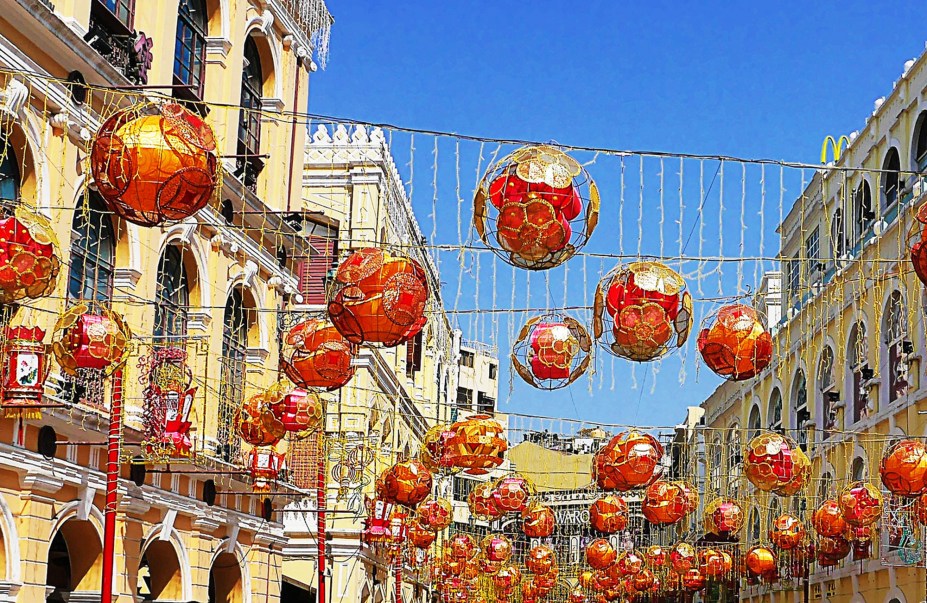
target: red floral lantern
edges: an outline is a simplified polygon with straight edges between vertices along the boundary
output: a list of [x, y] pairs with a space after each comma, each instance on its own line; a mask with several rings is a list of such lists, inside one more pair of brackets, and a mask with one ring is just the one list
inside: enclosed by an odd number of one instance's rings
[[775, 554], [771, 549], [761, 546], [753, 546], [747, 553], [744, 561], [746, 569], [751, 575], [762, 578], [774, 575], [777, 571], [777, 559]]
[[617, 553], [609, 542], [604, 539], [596, 539], [589, 543], [585, 549], [586, 559], [588, 563], [593, 569], [602, 570], [614, 563], [617, 557]]
[[81, 303], [72, 307], [60, 316], [54, 327], [52, 349], [60, 367], [68, 375], [77, 376], [80, 370], [87, 369], [100, 371], [107, 375], [123, 364], [128, 355], [131, 332], [120, 315], [104, 307], [91, 308], [87, 303]]
[[685, 289], [685, 282], [679, 274], [662, 264], [654, 262], [634, 262], [625, 267], [620, 267], [602, 279], [598, 286], [595, 298], [593, 328], [595, 337], [603, 343], [606, 349], [620, 357], [638, 361], [650, 361], [682, 346], [688, 338], [692, 324], [692, 298]]
[[536, 575], [545, 575], [552, 571], [556, 566], [556, 558], [553, 549], [545, 545], [538, 545], [531, 548], [526, 555], [524, 562], [527, 570]]
[[426, 529], [436, 532], [446, 528], [453, 522], [453, 509], [451, 504], [448, 500], [440, 498], [434, 498], [423, 501], [417, 508], [417, 516], [419, 524]]
[[53, 229], [48, 220], [24, 205], [18, 205], [13, 216], [0, 219], [0, 304], [12, 304], [24, 299], [34, 299], [50, 295], [55, 287], [60, 269], [58, 242]]
[[823, 537], [834, 537], [842, 535], [846, 530], [848, 526], [841, 510], [840, 506], [836, 500], [830, 499], [823, 502], [815, 511], [812, 517], [812, 526], [819, 535]]
[[413, 519], [409, 521], [407, 528], [407, 537], [412, 546], [421, 549], [426, 549], [432, 545], [436, 539], [437, 535], [434, 531], [432, 531], [421, 525], [418, 520]]
[[770, 540], [778, 547], [783, 550], [792, 550], [799, 546], [805, 538], [806, 530], [804, 526], [800, 520], [794, 516], [789, 514], [782, 514], [774, 520], [771, 528], [769, 532]]
[[656, 468], [663, 456], [663, 446], [650, 434], [633, 431], [620, 433], [614, 437], [601, 449], [596, 454], [593, 460], [593, 475], [598, 486], [605, 490], [617, 490], [624, 491], [645, 486], [653, 480]]
[[915, 226], [909, 236], [910, 258], [916, 275], [923, 285], [927, 286], [927, 206], [922, 205], [919, 209], [916, 215], [917, 219], [920, 223], [920, 226]]
[[151, 355], [139, 361], [139, 368], [144, 372], [140, 380], [146, 386], [143, 393], [144, 403], [144, 447], [149, 459], [160, 460], [191, 455], [192, 444], [189, 434], [192, 425], [189, 419], [197, 388], [192, 386], [193, 375], [186, 363], [188, 354], [184, 349], [172, 347], [156, 347], [151, 350]]
[[742, 509], [736, 501], [730, 499], [718, 498], [707, 504], [705, 511], [705, 526], [706, 532], [721, 536], [725, 536], [733, 534], [739, 531], [743, 525], [745, 517]]
[[753, 378], [770, 363], [772, 356], [772, 338], [766, 326], [766, 319], [753, 308], [742, 304], [730, 304], [722, 307], [715, 316], [709, 318], [699, 333], [697, 340], [697, 348], [703, 360], [710, 369], [719, 376], [734, 381], [740, 381]]
[[686, 516], [689, 506], [689, 499], [686, 493], [677, 482], [656, 481], [647, 487], [641, 507], [644, 516], [649, 522], [659, 525], [668, 525], [676, 523]]
[[666, 566], [669, 561], [669, 554], [666, 549], [658, 545], [654, 545], [649, 547], [645, 553], [645, 558], [649, 566], [656, 569]]
[[497, 508], [503, 513], [520, 513], [527, 509], [529, 497], [533, 496], [534, 492], [533, 486], [524, 478], [520, 476], [511, 476], [501, 478], [494, 483], [493, 490], [493, 497]]
[[38, 327], [17, 326], [5, 328], [6, 337], [2, 347], [2, 364], [0, 376], [0, 388], [2, 395], [0, 405], [4, 417], [17, 417], [36, 419], [41, 417], [40, 409], [46, 406], [43, 402], [44, 386], [49, 370], [46, 359], [47, 355], [47, 347], [43, 342], [45, 331]]
[[493, 484], [487, 482], [483, 482], [474, 487], [474, 488], [468, 496], [468, 505], [471, 515], [478, 519], [482, 520], [491, 521], [500, 518], [503, 514], [496, 504], [493, 494]]
[[544, 145], [522, 147], [490, 167], [480, 182], [474, 201], [474, 225], [483, 242], [505, 261], [517, 267], [534, 270], [543, 270], [559, 265], [571, 257], [587, 242], [598, 222], [599, 194], [596, 185], [579, 163], [558, 149]]
[[670, 553], [670, 563], [673, 570], [679, 574], [684, 574], [690, 569], [694, 567], [697, 561], [695, 549], [688, 543], [681, 542], [676, 544]]
[[910, 439], [904, 439], [893, 444], [884, 454], [880, 463], [880, 475], [882, 482], [889, 491], [896, 495], [908, 497], [918, 497], [927, 490], [927, 446], [921, 441]]
[[256, 447], [273, 446], [286, 435], [286, 429], [274, 412], [267, 400], [266, 393], [253, 396], [243, 403], [236, 411], [233, 420], [238, 435], [247, 443]]
[[252, 488], [254, 492], [269, 492], [278, 475], [285, 467], [285, 454], [279, 451], [273, 446], [254, 447], [249, 451], [247, 463], [252, 481]]
[[466, 534], [458, 533], [451, 538], [447, 546], [450, 558], [460, 560], [468, 560], [474, 558], [479, 549], [471, 536]]
[[486, 474], [488, 470], [499, 466], [504, 460], [504, 454], [509, 445], [504, 437], [504, 429], [497, 421], [487, 415], [474, 415], [468, 419], [453, 423], [449, 430], [455, 434], [447, 440], [447, 461], [450, 466], [465, 469], [466, 473], [473, 475]]
[[299, 388], [293, 387], [283, 381], [268, 389], [265, 395], [265, 399], [269, 405], [271, 410], [291, 438], [298, 439], [305, 438], [316, 432], [322, 427], [324, 420], [324, 404], [318, 394]]
[[515, 565], [505, 565], [492, 578], [492, 583], [497, 596], [502, 597], [510, 596], [514, 589], [518, 586], [522, 579], [521, 571]]
[[745, 475], [752, 484], [762, 491], [775, 492], [781, 495], [790, 495], [796, 493], [806, 482], [811, 472], [811, 462], [794, 441], [780, 434], [769, 432], [754, 437], [748, 444], [743, 464]]
[[410, 460], [397, 463], [383, 473], [383, 486], [382, 497], [389, 502], [409, 507], [414, 507], [424, 500], [430, 493], [433, 481], [431, 473], [423, 464], [416, 460]]
[[493, 562], [504, 563], [511, 557], [513, 549], [512, 544], [508, 537], [500, 534], [488, 534], [481, 542], [482, 553], [486, 559]]
[[634, 551], [623, 551], [618, 557], [615, 564], [618, 571], [621, 576], [633, 576], [641, 572], [644, 568], [644, 559]]
[[692, 592], [704, 589], [707, 583], [707, 577], [697, 568], [692, 568], [684, 573], [682, 580], [683, 585], [686, 590]]
[[848, 485], [839, 496], [838, 501], [841, 513], [847, 524], [855, 527], [868, 526], [881, 518], [883, 506], [883, 498], [881, 492], [874, 486], [866, 482], [855, 482]]
[[420, 450], [420, 460], [433, 472], [438, 472], [452, 468], [450, 460], [448, 458], [448, 441], [456, 434], [447, 427], [447, 425], [440, 424], [429, 429], [424, 436]]
[[589, 510], [589, 517], [590, 525], [596, 530], [608, 534], [616, 533], [625, 529], [628, 524], [628, 507], [624, 499], [616, 495], [607, 495], [593, 502]]
[[582, 324], [568, 316], [560, 314], [548, 314], [530, 319], [521, 330], [513, 347], [512, 360], [516, 372], [529, 384], [540, 389], [551, 390], [562, 388], [574, 382], [587, 370], [591, 362], [591, 339]]
[[640, 572], [636, 573], [632, 578], [631, 583], [635, 591], [640, 592], [647, 592], [653, 587], [656, 581], [654, 574], [650, 569], [642, 568]]
[[552, 510], [548, 507], [542, 504], [535, 502], [530, 504], [522, 513], [522, 529], [524, 534], [530, 538], [545, 538], [551, 536], [555, 527], [555, 516]]
[[427, 322], [424, 312], [429, 296], [429, 287], [425, 272], [417, 261], [406, 257], [394, 255], [377, 248], [364, 248], [354, 252], [339, 265], [328, 304], [329, 317], [337, 330], [352, 344], [381, 344], [387, 347], [394, 347], [409, 340], [418, 334]]
[[347, 384], [356, 372], [352, 362], [356, 352], [356, 346], [343, 337], [329, 320], [309, 319], [291, 328], [283, 340], [284, 345], [281, 351], [281, 368], [288, 378], [299, 387], [309, 389], [335, 390]]
[[217, 188], [219, 177], [215, 138], [211, 129], [199, 116], [175, 102], [158, 104], [145, 103], [117, 112], [103, 123], [92, 143], [90, 154], [92, 174], [99, 193], [113, 212], [130, 222], [144, 226], [155, 226], [164, 222], [183, 220], [205, 207]]

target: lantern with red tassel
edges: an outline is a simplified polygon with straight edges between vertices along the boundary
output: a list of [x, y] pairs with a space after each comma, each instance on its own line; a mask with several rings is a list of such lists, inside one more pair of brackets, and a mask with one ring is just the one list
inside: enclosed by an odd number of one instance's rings
[[253, 447], [249, 452], [247, 458], [247, 464], [252, 481], [252, 488], [254, 492], [269, 492], [281, 471], [285, 468], [285, 454], [278, 451], [275, 446]]
[[40, 418], [41, 414], [40, 409], [45, 406], [43, 402], [44, 386], [49, 370], [46, 360], [48, 347], [43, 343], [45, 332], [37, 327], [6, 327], [6, 338], [2, 347], [2, 399], [0, 403], [4, 417]]

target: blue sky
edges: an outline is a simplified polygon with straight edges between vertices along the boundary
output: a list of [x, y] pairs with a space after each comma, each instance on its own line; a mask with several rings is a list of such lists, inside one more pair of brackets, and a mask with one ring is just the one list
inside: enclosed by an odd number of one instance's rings
[[[527, 139], [585, 146], [818, 162], [822, 138], [861, 129], [877, 97], [888, 94], [905, 61], [923, 52], [925, 36], [917, 18], [923, 8], [914, 2], [893, 2], [890, 10], [875, 10], [872, 2], [699, 2], [494, 2], [329, 2], [335, 18], [328, 69], [313, 76], [309, 109], [311, 113], [497, 138]], [[775, 255], [775, 224], [812, 173], [791, 170], [782, 176], [787, 190], [779, 208], [779, 173], [727, 162], [719, 178], [717, 162], [685, 162], [682, 181], [676, 163], [578, 154], [603, 190], [603, 221], [586, 250], [598, 253], [637, 252], [638, 219], [646, 236], [640, 251], [660, 255], [706, 255]], [[593, 382], [580, 381], [566, 391], [540, 394], [517, 382], [509, 396], [507, 372], [499, 383], [502, 410], [612, 422], [666, 425], [681, 420], [686, 404], [697, 404], [718, 382], [696, 363], [691, 342], [685, 353], [664, 362], [654, 377], [654, 369], [600, 357]], [[463, 271], [453, 253], [440, 253], [446, 303], [464, 309], [507, 308], [516, 289], [515, 308], [582, 303], [592, 295], [599, 269], [609, 270], [616, 262], [587, 259], [585, 280], [581, 257], [550, 273], [549, 294], [545, 274], [531, 274], [531, 285], [489, 254], [465, 254]], [[439, 138], [437, 163], [432, 137], [415, 137], [413, 203], [425, 233], [444, 245], [468, 240], [470, 203], [477, 167], [483, 168], [496, 146], [485, 145], [480, 163], [478, 143], [460, 143], [461, 204], [456, 195], [455, 141]], [[699, 275], [688, 283], [698, 299], [736, 295], [755, 285], [753, 276], [772, 266], [727, 262], [719, 274], [690, 262], [682, 270]], [[511, 332], [528, 313], [462, 316], [465, 335], [495, 340], [504, 352]], [[403, 174], [409, 176], [410, 139], [397, 133], [392, 146]], [[684, 198], [682, 225], [685, 253], [679, 254], [679, 192]], [[696, 319], [717, 304], [701, 301]], [[743, 252], [739, 243], [742, 222], [748, 225]], [[496, 295], [492, 295], [492, 267], [496, 267]], [[626, 179], [623, 188], [618, 180], [623, 166]], [[458, 238], [457, 213], [464, 218]], [[699, 220], [694, 209], [704, 204]], [[461, 301], [455, 300], [460, 279]]]

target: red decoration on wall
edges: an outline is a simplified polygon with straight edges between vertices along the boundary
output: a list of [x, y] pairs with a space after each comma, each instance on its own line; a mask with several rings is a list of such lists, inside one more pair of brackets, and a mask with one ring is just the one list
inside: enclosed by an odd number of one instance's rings
[[0, 377], [0, 391], [2, 398], [0, 405], [4, 417], [17, 417], [33, 419], [42, 417], [40, 409], [46, 406], [43, 402], [44, 386], [49, 370], [47, 362], [47, 347], [43, 342], [46, 333], [39, 327], [30, 327], [18, 326], [5, 328], [6, 337], [2, 347], [2, 363]]
[[193, 375], [187, 364], [187, 351], [176, 347], [154, 347], [149, 356], [139, 360], [139, 367], [142, 373], [138, 379], [145, 388], [143, 392], [144, 402], [144, 443], [146, 454], [157, 459], [190, 456], [192, 445], [189, 434], [192, 425], [189, 419], [197, 389], [192, 387]]

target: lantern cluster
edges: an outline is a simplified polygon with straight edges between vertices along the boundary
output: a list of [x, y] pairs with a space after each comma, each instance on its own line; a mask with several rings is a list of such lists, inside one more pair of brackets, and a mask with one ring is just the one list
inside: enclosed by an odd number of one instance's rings
[[297, 386], [306, 389], [335, 390], [347, 384], [353, 376], [355, 371], [352, 362], [356, 354], [356, 346], [345, 338], [330, 321], [319, 318], [311, 318], [292, 327], [284, 338], [280, 365], [285, 375]]
[[523, 327], [517, 337], [513, 347], [512, 360], [516, 373], [529, 384], [539, 389], [552, 390], [568, 386], [585, 373], [591, 362], [592, 341], [583, 325], [571, 317], [560, 314], [547, 314], [530, 319]]
[[733, 381], [740, 381], [753, 378], [769, 364], [772, 358], [772, 339], [767, 327], [765, 317], [752, 307], [739, 304], [730, 304], [722, 307], [715, 315], [708, 318], [699, 333], [696, 342], [698, 350], [705, 364], [717, 375]]
[[489, 168], [479, 184], [474, 201], [474, 225], [482, 241], [505, 261], [517, 267], [533, 270], [549, 269], [566, 261], [585, 245], [597, 225], [600, 201], [597, 187], [585, 169], [570, 156], [556, 148], [541, 145], [524, 147], [507, 156]]

